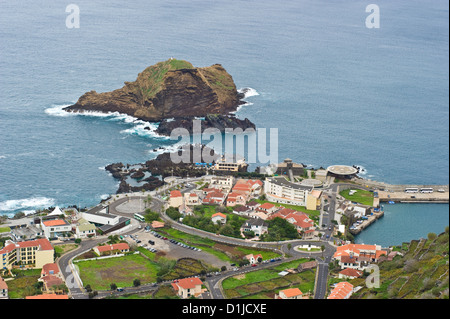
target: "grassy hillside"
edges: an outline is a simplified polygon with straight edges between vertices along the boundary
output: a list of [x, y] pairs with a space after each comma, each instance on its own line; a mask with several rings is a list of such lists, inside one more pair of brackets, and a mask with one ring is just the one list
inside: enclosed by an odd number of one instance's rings
[[356, 279], [349, 282], [356, 286], [362, 286], [365, 287], [351, 297], [353, 298], [399, 299], [448, 299], [449, 295], [449, 236], [447, 227], [445, 232], [437, 236], [433, 233], [429, 234], [427, 239], [414, 240], [409, 243], [405, 243], [395, 249], [403, 254], [403, 256], [398, 255], [391, 261], [385, 261], [379, 264], [380, 270], [380, 288], [374, 288], [370, 289], [366, 288], [364, 283], [364, 279]]

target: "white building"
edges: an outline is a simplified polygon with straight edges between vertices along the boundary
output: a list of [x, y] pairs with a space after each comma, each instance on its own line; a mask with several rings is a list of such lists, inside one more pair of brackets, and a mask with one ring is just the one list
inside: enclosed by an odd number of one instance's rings
[[306, 186], [293, 183], [288, 181], [283, 177], [270, 177], [265, 179], [264, 186], [264, 190], [266, 195], [266, 199], [272, 202], [295, 205], [302, 206], [306, 206], [306, 202], [308, 194], [313, 190], [313, 186]]
[[244, 232], [253, 231], [255, 235], [259, 237], [263, 234], [268, 232], [268, 225], [263, 219], [257, 218], [253, 218], [248, 220], [241, 226], [241, 231]]
[[96, 225], [114, 225], [118, 224], [120, 220], [120, 216], [113, 215], [108, 213], [108, 207], [104, 207], [100, 205], [86, 212], [81, 213], [81, 217], [87, 221]]
[[213, 214], [211, 218], [212, 222], [216, 224], [220, 223], [221, 224], [225, 224], [227, 219], [227, 216], [224, 214], [219, 212], [214, 214]]
[[232, 189], [234, 182], [234, 177], [230, 176], [213, 176], [211, 179], [211, 181], [209, 187], [211, 188], [215, 188], [227, 191], [229, 191]]
[[96, 237], [96, 231], [95, 233], [96, 228], [95, 225], [94, 225], [90, 223], [86, 220], [82, 218], [81, 217], [78, 221], [78, 225], [76, 227], [76, 236], [77, 238], [81, 238]]
[[65, 220], [61, 219], [56, 219], [52, 220], [43, 220], [40, 225], [41, 225], [41, 229], [42, 229], [46, 238], [53, 238], [63, 236], [68, 233], [72, 231], [72, 229], [71, 224], [67, 223]]

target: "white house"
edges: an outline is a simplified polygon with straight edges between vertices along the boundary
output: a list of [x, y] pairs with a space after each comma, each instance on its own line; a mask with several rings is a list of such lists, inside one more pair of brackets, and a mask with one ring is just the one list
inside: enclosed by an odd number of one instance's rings
[[253, 264], [257, 263], [259, 258], [261, 258], [262, 261], [262, 255], [260, 254], [255, 254], [257, 255], [251, 254], [249, 254], [245, 256], [245, 260], [246, 259], [252, 264]]
[[250, 219], [245, 222], [244, 223], [241, 227], [241, 232], [246, 232], [253, 231], [255, 235], [259, 237], [263, 234], [268, 232], [268, 225], [263, 219], [257, 218], [253, 218], [255, 219]]
[[96, 226], [90, 223], [86, 220], [82, 218], [78, 219], [78, 224], [75, 229], [77, 238], [83, 238], [96, 237]]
[[218, 213], [213, 214], [211, 218], [212, 222], [216, 224], [221, 223], [221, 224], [225, 224], [227, 219], [226, 215], [222, 213], [218, 212]]
[[52, 220], [45, 220], [40, 223], [41, 227], [44, 233], [45, 237], [50, 238], [52, 238], [62, 236], [72, 231], [72, 229], [71, 225], [64, 220], [62, 219], [56, 219]]
[[186, 278], [178, 280], [176, 280], [171, 284], [174, 289], [177, 293], [177, 295], [184, 299], [190, 298], [192, 296], [197, 297], [202, 294], [203, 290], [202, 287], [203, 283], [199, 278], [195, 277], [191, 278]]
[[275, 295], [275, 299], [301, 299], [303, 298], [303, 294], [300, 289], [296, 288], [289, 288], [287, 289], [281, 290], [279, 293], [279, 295]]

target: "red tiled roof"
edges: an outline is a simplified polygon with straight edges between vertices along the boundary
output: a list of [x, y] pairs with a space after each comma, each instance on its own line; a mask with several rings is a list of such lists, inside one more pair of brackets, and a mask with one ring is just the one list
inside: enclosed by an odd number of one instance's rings
[[350, 268], [347, 268], [343, 270], [338, 273], [346, 276], [353, 277], [357, 277], [357, 278], [361, 276], [362, 274], [362, 272], [358, 270]]
[[46, 284], [48, 288], [49, 287], [56, 285], [60, 285], [63, 284], [63, 280], [58, 277], [53, 275], [48, 275], [41, 278]]
[[265, 209], [263, 210], [272, 209], [274, 206], [275, 208], [275, 205], [270, 203], [265, 203], [261, 205], [257, 208], [260, 209]]
[[327, 299], [343, 299], [351, 293], [353, 289], [353, 285], [347, 282], [341, 282], [337, 284], [336, 284], [335, 288], [330, 292], [330, 294]]
[[353, 244], [347, 244], [349, 245], [338, 246], [334, 255], [334, 258], [344, 256], [349, 256], [351, 251], [354, 255], [359, 256], [357, 255], [365, 256], [369, 256], [373, 258], [378, 258], [383, 254], [387, 255], [386, 251], [381, 250], [377, 250], [377, 246], [375, 245]]
[[55, 226], [59, 226], [68, 224], [63, 220], [59, 219], [57, 219], [55, 220], [44, 221], [43, 224], [48, 227]]
[[16, 249], [16, 248], [35, 247], [40, 247], [40, 250], [53, 250], [53, 247], [46, 237], [41, 239], [38, 239], [29, 241], [25, 241], [16, 243], [12, 243], [6, 246], [2, 249], [0, 250], [0, 254], [9, 253]]
[[98, 251], [101, 252], [116, 250], [124, 250], [129, 249], [129, 245], [125, 243], [118, 243], [118, 244], [99, 246], [97, 246]]
[[45, 264], [42, 269], [41, 274], [50, 275], [50, 274], [55, 275], [59, 273], [59, 268], [57, 264], [55, 263], [47, 263], [49, 264]]
[[290, 289], [281, 290], [280, 293], [283, 292], [285, 296], [289, 298], [290, 297], [298, 296], [303, 294], [299, 288], [288, 288]]
[[180, 279], [176, 284], [176, 285], [184, 289], [192, 289], [196, 287], [194, 286], [200, 285], [204, 284], [203, 283], [199, 278], [193, 277], [194, 278], [190, 278]]
[[180, 191], [178, 190], [173, 190], [172, 192], [171, 190], [170, 197], [173, 198], [178, 197], [182, 197], [182, 195]]
[[8, 289], [8, 285], [7, 284], [3, 279], [3, 278], [0, 277], [0, 289], [4, 290], [3, 289], [7, 290]]
[[228, 217], [224, 214], [219, 212], [214, 214], [210, 217], [213, 218], [217, 216], [219, 216], [225, 219]]

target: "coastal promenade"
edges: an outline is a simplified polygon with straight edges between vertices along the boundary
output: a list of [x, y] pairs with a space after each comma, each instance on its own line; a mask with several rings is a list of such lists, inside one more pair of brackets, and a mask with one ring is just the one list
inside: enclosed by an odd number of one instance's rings
[[[378, 206], [380, 202], [387, 202], [391, 201], [409, 203], [449, 203], [449, 185], [444, 185], [404, 184], [399, 184], [397, 185], [358, 178], [353, 178], [347, 182], [338, 183], [340, 191], [353, 188], [377, 191], [379, 196], [374, 199], [374, 207]], [[425, 188], [429, 188], [434, 191], [430, 193], [421, 193], [420, 191], [416, 193], [406, 193], [404, 190], [408, 188], [415, 188], [419, 190]]]
[[397, 202], [412, 203], [416, 202], [417, 203], [449, 203], [449, 194], [448, 190], [444, 192], [435, 192], [426, 194], [422, 193], [408, 193], [396, 191], [391, 192], [383, 191], [378, 191], [379, 201], [382, 202], [387, 202], [392, 201]]

